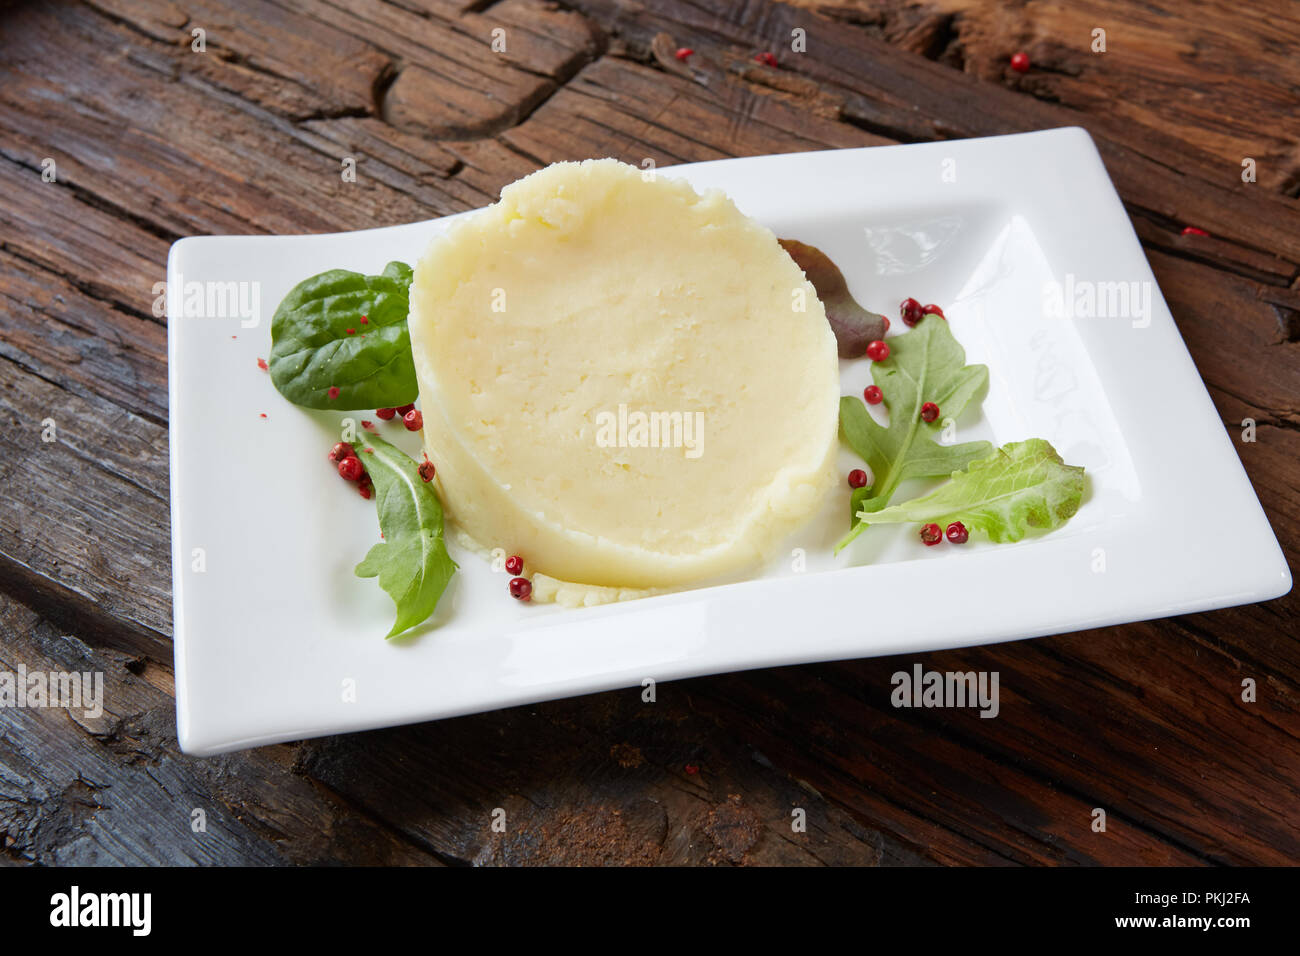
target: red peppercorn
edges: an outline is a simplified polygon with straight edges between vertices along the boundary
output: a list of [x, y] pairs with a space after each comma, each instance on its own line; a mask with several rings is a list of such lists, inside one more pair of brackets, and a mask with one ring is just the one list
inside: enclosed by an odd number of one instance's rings
[[882, 340], [874, 340], [868, 344], [866, 351], [866, 356], [873, 361], [884, 361], [890, 356], [890, 347]]
[[258, 368], [264, 371], [267, 371], [269, 367], [265, 359], [260, 357], [257, 360], [257, 364]]
[[376, 410], [375, 414], [379, 418], [386, 421], [391, 420], [396, 414], [396, 408], [381, 408]]
[[365, 314], [360, 317], [360, 322], [363, 324], [368, 324], [368, 318]]
[[932, 304], [927, 304], [922, 307], [923, 313], [927, 315], [931, 314], [935, 314], [946, 320], [943, 310], [939, 306]]
[[883, 392], [877, 385], [872, 385], [864, 388], [864, 398], [867, 403], [873, 405], [880, 404], [883, 400]]
[[920, 539], [928, 546], [932, 546], [940, 543], [943, 539], [943, 534], [938, 524], [934, 523], [927, 523], [920, 528]]
[[854, 469], [848, 473], [848, 482], [849, 486], [855, 489], [865, 487], [867, 480], [867, 476], [865, 471], [861, 469]]
[[774, 54], [769, 51], [764, 51], [755, 56], [756, 61], [773, 68], [778, 67], [778, 61]]
[[696, 775], [699, 771], [699, 766], [695, 764], [687, 764], [683, 766], [685, 771], [688, 775]]
[[1206, 231], [1197, 227], [1191, 226], [1185, 226], [1181, 231], [1181, 235], [1193, 235], [1203, 237], [1208, 237], [1210, 234]]
[[355, 452], [353, 448], [350, 444], [343, 442], [338, 442], [332, 448], [328, 456], [330, 460], [338, 462], [350, 457], [355, 457]]
[[341, 390], [337, 387], [329, 387], [327, 394], [329, 399], [333, 400], [338, 398]]
[[340, 476], [349, 481], [359, 481], [365, 473], [364, 467], [358, 458], [354, 457], [347, 457], [338, 462], [338, 471]]
[[404, 414], [403, 419], [403, 423], [408, 431], [414, 431], [422, 429], [422, 414], [417, 410], [412, 410]]
[[512, 555], [506, 558], [504, 567], [506, 571], [512, 575], [521, 575], [524, 563], [522, 557], [516, 555]]
[[530, 601], [532, 586], [528, 579], [516, 576], [511, 579], [509, 583], [509, 591], [511, 596], [521, 601]]
[[373, 431], [375, 427], [372, 421], [366, 420], [362, 420], [361, 424], [364, 430]]
[[356, 330], [353, 328], [348, 328], [346, 329], [345, 330], [346, 334], [350, 335], [354, 335]]
[[900, 317], [906, 326], [912, 327], [916, 325], [924, 315], [921, 305], [916, 299], [910, 297], [903, 300], [900, 304]]
[[1023, 52], [1017, 52], [1010, 57], [1010, 65], [1012, 69], [1023, 74], [1030, 69], [1030, 60], [1027, 54]]
[[946, 532], [946, 536], [951, 543], [958, 544], [962, 544], [967, 542], [969, 535], [968, 530], [961, 521], [954, 521], [948, 525]]
[[358, 491], [363, 499], [370, 500], [373, 495], [373, 484], [367, 474], [359, 484]]
[[436, 471], [434, 464], [426, 458], [418, 467], [417, 472], [423, 481], [428, 482], [434, 478]]
[[930, 423], [936, 420], [941, 412], [939, 408], [934, 402], [925, 402], [920, 409], [920, 416], [924, 422]]
[[887, 317], [881, 316], [883, 323], [883, 329], [882, 334], [887, 333], [891, 326], [891, 320]]
[[680, 61], [684, 61], [694, 53], [693, 49], [684, 47], [682, 48], [678, 48], [675, 53], [675, 58]]
[[399, 416], [403, 417], [415, 408], [414, 404], [410, 403], [399, 407], [395, 409], [395, 413]]

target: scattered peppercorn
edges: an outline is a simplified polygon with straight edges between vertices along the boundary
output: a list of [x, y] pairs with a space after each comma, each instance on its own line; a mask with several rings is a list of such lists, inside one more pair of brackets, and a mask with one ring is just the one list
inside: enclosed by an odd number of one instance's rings
[[962, 544], [967, 542], [969, 535], [968, 530], [961, 521], [954, 521], [948, 525], [946, 532], [946, 536], [949, 541], [955, 544]]
[[938, 524], [934, 523], [927, 523], [920, 528], [920, 537], [923, 543], [928, 546], [932, 546], [940, 543], [943, 539], [943, 534]]
[[883, 392], [877, 385], [872, 385], [864, 388], [864, 398], [867, 403], [873, 405], [880, 404], [883, 400]]
[[868, 344], [866, 351], [866, 355], [870, 360], [878, 362], [886, 360], [890, 354], [890, 347], [882, 340], [874, 340]]
[[849, 486], [855, 489], [865, 487], [867, 480], [867, 476], [865, 471], [861, 469], [854, 469], [849, 472], [847, 479]]
[[921, 305], [916, 299], [910, 297], [903, 300], [900, 304], [900, 316], [905, 325], [912, 327], [916, 325], [924, 315]]

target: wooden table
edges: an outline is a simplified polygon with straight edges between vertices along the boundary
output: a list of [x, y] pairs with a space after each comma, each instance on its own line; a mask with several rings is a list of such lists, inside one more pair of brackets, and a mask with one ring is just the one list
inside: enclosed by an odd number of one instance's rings
[[[181, 756], [174, 735], [169, 552], [166, 326], [153, 306], [170, 243], [185, 235], [349, 230], [414, 221], [488, 204], [504, 184], [552, 160], [605, 156], [664, 164], [727, 156], [943, 139], [1079, 124], [1094, 135], [1202, 376], [1287, 554], [1300, 548], [1300, 155], [1300, 23], [1291, 3], [998, 4], [990, 0], [818, 4], [471, 0], [98, 0], [88, 5], [23, 3], [0, 8], [0, 557], [0, 670], [103, 670], [108, 711], [98, 721], [59, 709], [0, 710], [0, 831], [7, 862], [327, 863], [1021, 863], [1289, 863], [1300, 857], [1297, 596], [1265, 604], [972, 650], [741, 673], [664, 685], [650, 707], [632, 690], [379, 732], [276, 746], [209, 760]], [[1001, 716], [891, 708], [889, 674], [917, 660], [936, 670], [998, 670]], [[1204, 512], [1186, 515], [1214, 536], [1214, 488], [1206, 488]], [[1169, 396], [1150, 395], [1151, 415], [1179, 415]], [[791, 833], [791, 809], [807, 811], [808, 833]], [[1028, 74], [1008, 69], [1014, 51], [1030, 54]], [[346, 156], [358, 160], [355, 184], [339, 176]], [[496, 807], [507, 809], [507, 833], [490, 828]], [[1256, 681], [1257, 701], [1241, 700], [1242, 679]], [[1106, 30], [1106, 52], [1092, 52], [1094, 27]], [[1256, 442], [1241, 441], [1244, 418], [1256, 421]], [[1243, 159], [1255, 159], [1256, 182], [1242, 182]], [[1106, 810], [1107, 831], [1093, 832], [1093, 809]], [[805, 30], [806, 53], [791, 50], [793, 30]], [[772, 50], [777, 69], [753, 60]]]

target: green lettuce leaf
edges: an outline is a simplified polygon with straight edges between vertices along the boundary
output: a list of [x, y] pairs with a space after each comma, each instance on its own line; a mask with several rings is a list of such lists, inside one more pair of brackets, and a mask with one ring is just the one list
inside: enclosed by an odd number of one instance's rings
[[[935, 440], [945, 418], [955, 418], [988, 383], [987, 366], [965, 364], [965, 354], [943, 318], [932, 314], [923, 318], [912, 331], [889, 339], [890, 357], [872, 365], [873, 381], [882, 391], [889, 416], [888, 426], [877, 425], [860, 397], [843, 396], [840, 406], [840, 436], [872, 469], [873, 485], [855, 491], [852, 498], [853, 529], [835, 548], [841, 550], [866, 527], [856, 518], [861, 511], [875, 512], [885, 507], [903, 480], [947, 476], [990, 454], [994, 447], [984, 440], [944, 446]], [[934, 423], [925, 423], [920, 416], [922, 405], [933, 401], [941, 412]]]
[[[273, 384], [290, 402], [309, 408], [342, 410], [396, 407], [415, 401], [418, 391], [407, 321], [412, 268], [404, 263], [391, 262], [378, 277], [336, 268], [302, 281], [280, 302], [272, 321], [272, 345], [268, 365]], [[331, 399], [331, 389], [339, 390]]]
[[389, 443], [374, 435], [352, 444], [373, 482], [380, 525], [384, 540], [374, 545], [354, 571], [358, 577], [378, 577], [379, 584], [395, 601], [397, 616], [388, 639], [420, 624], [433, 614], [439, 600], [457, 567], [447, 552], [443, 532], [443, 511], [434, 487], [419, 476], [417, 463]]
[[931, 493], [875, 512], [863, 511], [857, 517], [872, 524], [934, 522], [943, 526], [960, 520], [971, 532], [981, 532], [994, 542], [1013, 542], [1021, 540], [1029, 528], [1055, 529], [1078, 512], [1084, 489], [1084, 468], [1065, 464], [1049, 442], [1038, 438], [1005, 445], [987, 458], [971, 463], [965, 471], [954, 474], [950, 480]]

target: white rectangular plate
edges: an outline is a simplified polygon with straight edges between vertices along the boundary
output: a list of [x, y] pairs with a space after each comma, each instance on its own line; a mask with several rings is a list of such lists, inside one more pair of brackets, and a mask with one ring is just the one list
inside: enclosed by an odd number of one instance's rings
[[[303, 278], [334, 267], [377, 273], [390, 259], [413, 263], [447, 219], [331, 236], [185, 238], [172, 247], [168, 270], [170, 306], [190, 283], [250, 282], [260, 293], [259, 313], [247, 319], [169, 313], [171, 489], [178, 735], [185, 752], [200, 754], [463, 714], [656, 681], [750, 668], [948, 648], [1049, 634], [1265, 600], [1290, 590], [1288, 566], [1159, 292], [1131, 225], [1088, 135], [1077, 128], [975, 140], [726, 160], [659, 170], [702, 189], [718, 187], [777, 234], [817, 245], [842, 268], [856, 299], [891, 316], [905, 295], [942, 305], [970, 361], [988, 364], [992, 381], [982, 409], [958, 421], [959, 440], [1048, 438], [1069, 463], [1086, 465], [1090, 486], [1079, 514], [1063, 529], [1014, 544], [923, 547], [912, 528], [874, 528], [836, 558], [831, 545], [847, 529], [849, 488], [843, 486], [773, 565], [748, 580], [595, 608], [522, 605], [506, 595], [507, 575], [452, 545], [460, 570], [432, 622], [407, 639], [384, 641], [394, 609], [375, 581], [355, 578], [353, 568], [378, 536], [374, 507], [341, 482], [323, 457], [339, 434], [341, 414], [298, 409], [280, 397], [256, 361], [270, 350], [270, 317], [281, 297]], [[1105, 301], [1111, 316], [1086, 316], [1088, 287], [1108, 301], [1119, 288], [1102, 283], [1137, 283], [1134, 302]], [[859, 394], [869, 380], [865, 361], [842, 363], [843, 394]], [[1060, 282], [1076, 314], [1051, 316], [1045, 290]], [[390, 423], [382, 432], [414, 453], [419, 440]]]

